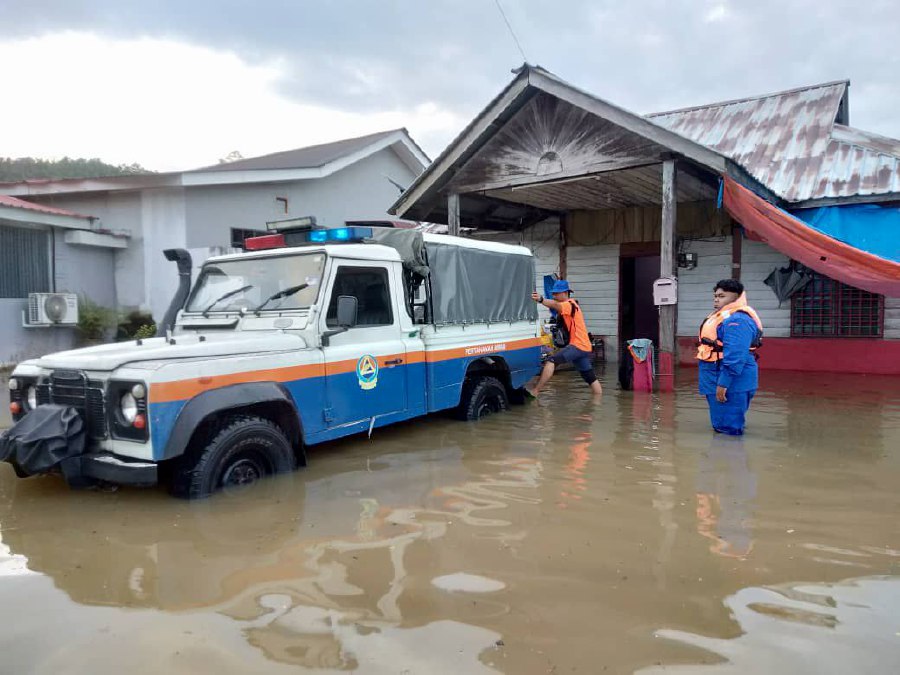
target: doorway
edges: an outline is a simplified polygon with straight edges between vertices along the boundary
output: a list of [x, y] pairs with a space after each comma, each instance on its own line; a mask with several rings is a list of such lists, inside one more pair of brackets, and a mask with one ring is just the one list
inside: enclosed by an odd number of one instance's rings
[[623, 244], [621, 248], [619, 284], [620, 293], [619, 312], [619, 330], [620, 344], [632, 339], [643, 338], [651, 339], [658, 350], [659, 343], [659, 312], [653, 301], [653, 282], [660, 277], [659, 243], [641, 243], [639, 244]]

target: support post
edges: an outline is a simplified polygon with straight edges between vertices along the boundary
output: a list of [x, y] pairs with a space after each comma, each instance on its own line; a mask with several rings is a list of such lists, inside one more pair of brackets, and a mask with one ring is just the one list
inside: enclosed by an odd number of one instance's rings
[[[660, 277], [677, 277], [675, 264], [677, 191], [676, 186], [676, 164], [674, 159], [663, 161], [662, 172], [662, 205], [660, 259]], [[677, 346], [676, 339], [677, 305], [660, 305], [659, 324], [660, 347], [659, 364], [659, 391], [672, 391], [674, 387], [674, 371]]]
[[459, 236], [460, 232], [460, 199], [459, 194], [454, 192], [449, 194], [448, 199], [448, 220], [449, 234], [455, 236]]
[[559, 277], [563, 279], [567, 279], [567, 227], [569, 220], [569, 214], [567, 213], [560, 216], [559, 225]]
[[742, 250], [743, 230], [736, 222], [732, 228], [732, 278], [736, 280], [740, 280], [741, 276]]

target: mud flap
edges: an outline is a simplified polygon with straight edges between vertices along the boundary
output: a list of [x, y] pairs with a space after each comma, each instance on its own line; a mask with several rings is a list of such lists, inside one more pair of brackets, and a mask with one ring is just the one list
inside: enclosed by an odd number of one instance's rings
[[85, 446], [85, 434], [83, 420], [74, 408], [58, 405], [43, 405], [29, 412], [11, 428], [0, 436], [0, 460], [11, 463], [19, 476], [32, 476], [59, 470], [71, 486], [80, 487], [85, 484], [81, 469], [81, 459]]

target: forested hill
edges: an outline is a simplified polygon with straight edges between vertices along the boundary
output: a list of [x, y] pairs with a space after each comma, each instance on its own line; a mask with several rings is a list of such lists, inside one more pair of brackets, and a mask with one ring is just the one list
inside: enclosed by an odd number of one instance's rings
[[129, 165], [112, 165], [104, 162], [97, 158], [86, 159], [65, 157], [55, 161], [39, 159], [29, 157], [19, 158], [8, 158], [0, 157], [0, 182], [13, 182], [32, 179], [90, 178], [153, 173], [136, 163]]

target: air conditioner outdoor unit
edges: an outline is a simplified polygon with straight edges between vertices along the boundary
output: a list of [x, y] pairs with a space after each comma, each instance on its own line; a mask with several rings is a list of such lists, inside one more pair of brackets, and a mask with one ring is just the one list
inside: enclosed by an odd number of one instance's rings
[[28, 308], [25, 316], [24, 326], [34, 326], [75, 325], [78, 320], [78, 296], [73, 293], [30, 293], [28, 299]]

